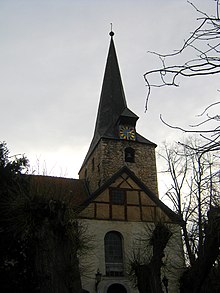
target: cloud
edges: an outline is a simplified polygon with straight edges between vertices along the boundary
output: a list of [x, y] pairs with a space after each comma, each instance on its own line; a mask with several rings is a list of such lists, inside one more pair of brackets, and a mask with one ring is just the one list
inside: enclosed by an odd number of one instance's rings
[[[178, 48], [189, 33], [196, 25], [196, 14], [192, 7], [184, 1], [176, 1], [172, 0], [164, 1], [126, 1], [122, 0], [106, 1], [71, 0], [55, 1], [10, 0], [0, 2], [0, 57], [0, 93], [1, 121], [0, 126], [1, 140], [6, 140], [10, 149], [15, 153], [24, 152], [34, 160], [34, 156], [40, 156], [60, 166], [65, 169], [67, 162], [71, 161], [69, 174], [77, 174], [79, 166], [78, 157], [82, 162], [92, 138], [109, 43], [110, 21], [115, 32], [115, 43], [117, 52], [128, 105], [140, 118], [138, 122], [138, 131], [149, 139], [159, 144], [163, 141], [165, 137], [175, 138], [177, 133], [165, 127], [159, 120], [159, 114], [163, 114], [167, 121], [177, 125], [188, 125], [196, 114], [216, 96], [217, 78], [205, 83], [200, 80], [192, 82], [184, 80], [179, 89], [162, 89], [155, 90], [149, 105], [149, 110], [146, 115], [144, 111], [146, 88], [143, 76], [144, 72], [158, 65], [158, 60], [146, 51], [152, 50], [166, 53]], [[198, 1], [194, 3], [202, 6], [203, 10], [210, 9], [210, 1]]]

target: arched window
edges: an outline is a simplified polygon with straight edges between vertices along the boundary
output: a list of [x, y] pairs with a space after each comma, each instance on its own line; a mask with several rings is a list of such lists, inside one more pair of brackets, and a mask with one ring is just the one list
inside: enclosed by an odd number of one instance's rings
[[125, 157], [125, 162], [131, 162], [131, 163], [135, 162], [135, 150], [133, 148], [129, 147], [128, 147], [124, 149], [125, 155], [124, 153]]
[[122, 241], [122, 237], [120, 233], [115, 231], [110, 231], [112, 232], [108, 232], [105, 236], [104, 242], [105, 248], [105, 254], [106, 274], [108, 276], [122, 276], [123, 274], [123, 254]]

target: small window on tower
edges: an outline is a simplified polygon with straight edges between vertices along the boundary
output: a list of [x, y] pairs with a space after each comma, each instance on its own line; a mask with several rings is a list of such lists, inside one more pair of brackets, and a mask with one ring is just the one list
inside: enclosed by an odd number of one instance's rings
[[135, 162], [135, 150], [133, 148], [129, 147], [127, 148], [125, 148], [125, 154], [124, 152], [125, 158], [125, 162], [131, 162], [131, 163]]
[[92, 171], [94, 171], [95, 166], [94, 157], [92, 160]]

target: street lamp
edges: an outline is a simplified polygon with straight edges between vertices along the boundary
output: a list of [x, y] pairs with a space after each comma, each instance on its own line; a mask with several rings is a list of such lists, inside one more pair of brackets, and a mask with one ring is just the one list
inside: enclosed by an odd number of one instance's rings
[[95, 282], [96, 280], [95, 285], [96, 291], [97, 293], [98, 284], [101, 282], [102, 276], [101, 272], [98, 270], [100, 269], [98, 269], [95, 275]]
[[166, 293], [168, 293], [168, 280], [166, 276], [164, 275], [163, 279], [162, 280], [163, 283], [166, 290]]

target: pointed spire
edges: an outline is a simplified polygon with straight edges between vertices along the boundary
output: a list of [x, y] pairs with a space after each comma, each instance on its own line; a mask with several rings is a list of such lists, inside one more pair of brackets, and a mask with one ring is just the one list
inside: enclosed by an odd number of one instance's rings
[[84, 161], [83, 166], [91, 154], [101, 137], [115, 138], [115, 128], [120, 115], [124, 110], [127, 106], [124, 92], [118, 63], [117, 58], [116, 52], [113, 39], [114, 33], [112, 30], [109, 34], [111, 37], [104, 76], [101, 93], [98, 111], [95, 128], [94, 135], [89, 149]]
[[115, 48], [113, 38], [114, 34], [111, 30], [110, 35], [111, 37], [109, 50], [106, 65], [103, 82], [98, 112], [95, 129], [94, 136], [103, 136], [110, 127], [114, 128], [116, 122], [119, 116], [127, 105], [126, 102], [120, 72]]

